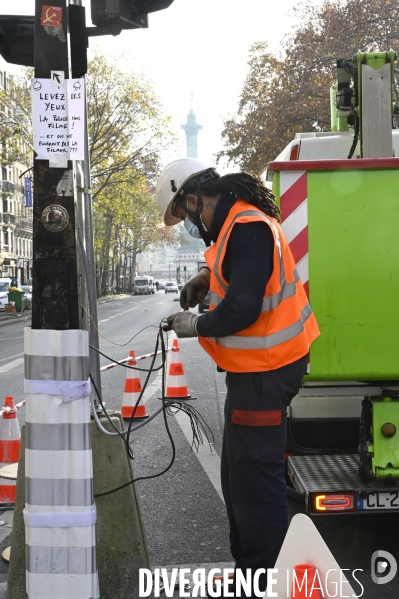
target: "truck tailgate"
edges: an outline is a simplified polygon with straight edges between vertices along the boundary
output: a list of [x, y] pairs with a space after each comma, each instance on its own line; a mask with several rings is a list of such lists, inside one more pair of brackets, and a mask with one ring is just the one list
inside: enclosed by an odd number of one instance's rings
[[358, 474], [359, 458], [357, 454], [347, 454], [345, 455], [323, 455], [289, 456], [288, 461], [288, 475], [295, 489], [304, 495], [307, 512], [313, 515], [331, 515], [360, 513], [362, 514], [386, 512], [399, 512], [399, 481], [376, 480], [369, 483], [362, 482]]

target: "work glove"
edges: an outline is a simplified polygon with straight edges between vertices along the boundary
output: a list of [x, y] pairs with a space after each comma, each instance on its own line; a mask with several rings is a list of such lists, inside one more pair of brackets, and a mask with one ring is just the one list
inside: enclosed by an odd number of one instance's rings
[[178, 338], [182, 338], [197, 337], [198, 335], [196, 328], [196, 322], [199, 317], [192, 312], [187, 311], [183, 312], [175, 313], [167, 317], [167, 323], [170, 329], [174, 330]]
[[210, 271], [203, 267], [198, 273], [189, 279], [182, 289], [180, 295], [180, 304], [183, 310], [187, 310], [189, 307], [193, 308], [203, 301], [210, 287]]

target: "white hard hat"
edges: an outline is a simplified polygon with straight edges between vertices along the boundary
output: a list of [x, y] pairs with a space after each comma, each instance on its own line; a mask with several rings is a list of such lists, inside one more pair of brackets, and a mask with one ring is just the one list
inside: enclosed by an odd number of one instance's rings
[[176, 160], [170, 163], [162, 172], [157, 183], [156, 196], [159, 209], [167, 226], [172, 226], [182, 221], [178, 218], [174, 217], [171, 213], [170, 209], [173, 201], [180, 190], [187, 181], [193, 177], [206, 170], [210, 167], [199, 160], [190, 158]]

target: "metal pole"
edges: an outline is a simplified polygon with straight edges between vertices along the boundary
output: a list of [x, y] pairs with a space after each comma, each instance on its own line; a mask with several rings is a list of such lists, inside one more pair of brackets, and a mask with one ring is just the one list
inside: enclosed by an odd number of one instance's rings
[[[98, 349], [99, 343], [97, 305], [97, 286], [94, 253], [92, 212], [91, 189], [90, 158], [88, 138], [88, 122], [87, 99], [86, 96], [85, 109], [85, 121], [84, 160], [82, 165], [84, 182], [84, 227], [85, 249], [88, 280], [86, 282], [90, 316], [88, 320], [89, 336], [89, 341], [90, 345]], [[101, 390], [100, 355], [94, 350], [89, 347], [89, 369], [98, 390]], [[97, 411], [100, 406], [99, 402], [93, 388], [92, 390], [92, 403]], [[82, 7], [82, 0], [75, 0], [71, 3]]]
[[[87, 132], [85, 136], [85, 159], [83, 164], [85, 193], [84, 196], [85, 225], [84, 230], [85, 236], [86, 256], [88, 271], [87, 291], [88, 295], [90, 311], [89, 328], [89, 339], [90, 345], [98, 349], [99, 345], [98, 320], [97, 307], [97, 293], [96, 270], [94, 254], [93, 231], [91, 189], [90, 164], [90, 159], [88, 139], [88, 123], [87, 100], [86, 98], [85, 117], [85, 126]], [[90, 372], [98, 390], [101, 390], [100, 355], [90, 347], [89, 356]], [[93, 390], [92, 391], [93, 395], [92, 400], [96, 411], [100, 405], [98, 399]]]
[[[74, 192], [70, 186], [62, 193], [57, 193], [57, 186], [66, 171], [71, 179], [74, 166], [71, 160], [61, 162], [62, 154], [59, 160], [34, 160], [33, 243], [33, 288], [32, 311], [32, 329], [68, 330], [81, 328], [79, 304], [79, 291], [76, 252], [77, 252]], [[41, 24], [43, 8], [42, 0], [36, 0], [35, 9], [36, 20], [35, 31], [35, 78], [49, 79], [52, 70], [65, 72], [65, 79], [70, 78], [70, 68], [68, 52], [67, 34], [66, 0], [62, 0], [57, 8], [62, 16], [63, 27], [47, 27]], [[58, 35], [49, 35], [49, 31], [59, 31]]]
[[[59, 588], [64, 599], [83, 597], [100, 598], [96, 557], [95, 524], [97, 515], [93, 489], [93, 462], [90, 437], [88, 335], [81, 308], [84, 304], [79, 260], [78, 241], [82, 215], [76, 182], [80, 166], [61, 153], [49, 154], [49, 159], [34, 159], [33, 286], [32, 328], [25, 328], [25, 368], [26, 424], [30, 433], [26, 435], [26, 451], [31, 450], [21, 475], [26, 478], [24, 521], [26, 533], [23, 543], [26, 547], [26, 595], [32, 597], [55, 597]], [[65, 108], [76, 95], [68, 84], [71, 73], [69, 46], [72, 32], [79, 33], [72, 24], [75, 6], [67, 0], [59, 0], [56, 7], [47, 5], [44, 0], [35, 0], [34, 62], [35, 75], [31, 90], [36, 102], [48, 99], [48, 119], [39, 122], [48, 123], [39, 135], [46, 140], [57, 133], [47, 133], [48, 124], [57, 123], [57, 111]], [[16, 593], [9, 587], [8, 597], [15, 597]], [[83, 16], [81, 9], [74, 16]]]

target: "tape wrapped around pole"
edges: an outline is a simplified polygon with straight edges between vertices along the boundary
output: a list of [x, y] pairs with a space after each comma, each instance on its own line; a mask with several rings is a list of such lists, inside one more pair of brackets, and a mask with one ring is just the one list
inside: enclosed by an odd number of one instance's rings
[[35, 395], [61, 395], [64, 401], [72, 401], [78, 399], [82, 399], [88, 396], [90, 396], [91, 390], [90, 380], [82, 381], [71, 381], [43, 380], [31, 380], [25, 379], [25, 393]]
[[62, 599], [74, 599], [81, 596], [98, 599], [99, 593], [95, 536], [96, 510], [94, 502], [92, 456], [90, 426], [90, 387], [88, 367], [88, 332], [79, 330], [33, 330], [25, 328], [26, 445], [25, 452], [26, 476], [26, 501], [24, 513], [26, 532], [26, 590], [29, 598], [52, 599], [62, 590]]
[[23, 512], [25, 525], [32, 528], [58, 528], [81, 527], [93, 526], [96, 522], [97, 514], [95, 509], [88, 512], [69, 512], [39, 513], [30, 513], [25, 509]]

